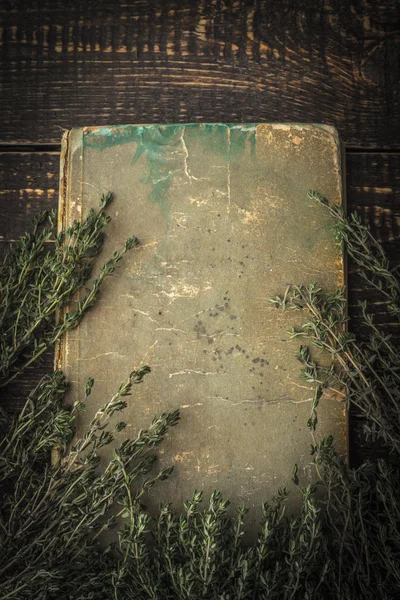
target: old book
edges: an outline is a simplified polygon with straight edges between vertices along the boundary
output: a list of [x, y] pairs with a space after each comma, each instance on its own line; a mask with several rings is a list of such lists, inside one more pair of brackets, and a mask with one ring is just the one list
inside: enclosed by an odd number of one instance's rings
[[[335, 129], [321, 125], [274, 124], [188, 124], [74, 128], [63, 137], [60, 208], [62, 230], [99, 203], [100, 194], [111, 190], [115, 198], [109, 210], [112, 218], [101, 258], [106, 258], [130, 236], [136, 234], [142, 245], [129, 253], [116, 274], [105, 282], [99, 301], [77, 330], [69, 332], [60, 349], [58, 365], [72, 382], [70, 400], [82, 397], [87, 377], [95, 377], [94, 403], [104, 404], [131, 370], [147, 363], [153, 369], [141, 386], [136, 386], [124, 418], [129, 424], [121, 436], [133, 437], [139, 428], [148, 425], [154, 415], [180, 407], [181, 419], [160, 449], [160, 466], [176, 465], [170, 480], [159, 485], [148, 506], [171, 500], [177, 509], [199, 488], [207, 495], [216, 487], [235, 503], [242, 501], [250, 508], [250, 523], [258, 523], [262, 501], [270, 498], [280, 486], [289, 486], [294, 464], [298, 464], [301, 483], [306, 484], [316, 475], [310, 465], [311, 435], [306, 426], [314, 388], [299, 377], [298, 340], [288, 340], [288, 329], [305, 317], [291, 311], [283, 312], [274, 308], [267, 298], [283, 293], [288, 283], [306, 283], [315, 279], [328, 291], [344, 284], [344, 270], [340, 244], [335, 241], [328, 212], [307, 198], [308, 189], [316, 189], [334, 203], [343, 203], [343, 179], [340, 143]], [[320, 405], [317, 438], [333, 433], [339, 450], [346, 454], [347, 440], [346, 412], [342, 397], [325, 394]], [[91, 404], [78, 425], [82, 430], [97, 408]], [[295, 488], [290, 496], [293, 507], [300, 498]]]

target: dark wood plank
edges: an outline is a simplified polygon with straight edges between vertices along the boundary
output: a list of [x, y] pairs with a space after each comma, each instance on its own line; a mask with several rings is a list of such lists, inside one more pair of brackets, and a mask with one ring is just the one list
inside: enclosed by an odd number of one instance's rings
[[11, 412], [17, 411], [22, 409], [31, 391], [40, 383], [41, 379], [53, 371], [54, 367], [54, 350], [50, 349], [37, 361], [15, 382], [0, 392], [1, 405], [6, 407]]
[[[382, 245], [393, 266], [400, 265], [400, 153], [391, 154], [377, 153], [348, 153], [347, 158], [347, 182], [348, 212], [356, 211], [361, 217], [363, 222], [369, 225], [373, 235]], [[367, 299], [370, 310], [375, 314], [375, 322], [394, 334], [400, 334], [399, 322], [388, 316], [381, 299], [376, 293], [365, 290], [365, 283], [359, 275], [356, 266], [349, 262], [349, 313], [352, 320], [352, 326], [361, 333], [360, 325], [361, 313], [357, 306], [359, 301]]]
[[[361, 216], [364, 223], [369, 225], [374, 237], [382, 244], [393, 266], [400, 265], [400, 154], [360, 153], [349, 153], [347, 157], [347, 182], [348, 212], [356, 211]], [[365, 284], [359, 275], [356, 267], [350, 260], [348, 277], [350, 329], [357, 334], [358, 339], [364, 339], [368, 332], [362, 325], [362, 315], [358, 303], [367, 300], [369, 312], [374, 315], [374, 322], [387, 333], [393, 334], [394, 339], [400, 339], [400, 323], [388, 314], [381, 297], [374, 292], [365, 289]], [[350, 413], [350, 443], [352, 464], [357, 465], [368, 459], [374, 460], [379, 457], [391, 458], [381, 443], [366, 442], [363, 432], [365, 418], [353, 407]]]
[[400, 5], [397, 0], [347, 0], [306, 1], [280, 0], [200, 0], [133, 0], [129, 2], [66, 2], [62, 0], [3, 0], [0, 6], [0, 18], [3, 25], [0, 50], [2, 60], [0, 109], [3, 120], [0, 133], [0, 142], [58, 142], [63, 128], [96, 124], [210, 121], [296, 121], [321, 122], [336, 125], [347, 145], [377, 148], [400, 147], [399, 57]]
[[375, 238], [382, 242], [389, 253], [399, 251], [400, 221], [400, 153], [364, 153], [347, 153], [348, 205], [350, 211], [354, 210], [361, 214], [364, 222], [369, 224]]
[[17, 239], [26, 231], [35, 215], [44, 210], [57, 209], [59, 170], [59, 153], [31, 153], [27, 154], [11, 153], [0, 153], [0, 241], [7, 242]]
[[[9, 244], [24, 235], [25, 231], [30, 231], [33, 217], [44, 210], [57, 209], [58, 197], [59, 169], [59, 152], [51, 153], [0, 153], [0, 263], [3, 259]], [[52, 372], [53, 364], [53, 350], [45, 354], [40, 362], [35, 364], [17, 383], [1, 394], [3, 402], [16, 409], [22, 406], [28, 394], [46, 373]]]
[[[22, 408], [28, 395], [44, 376], [52, 372], [54, 360], [54, 350], [50, 349], [34, 364], [24, 373], [24, 375], [11, 385], [0, 392], [0, 399], [1, 405], [13, 410], [18, 410]], [[31, 219], [28, 214], [23, 220], [22, 213], [18, 221], [21, 236], [31, 228]], [[6, 254], [11, 244], [0, 240], [0, 264], [2, 264]], [[33, 206], [32, 214], [36, 213], [36, 208], [40, 202], [40, 198], [38, 204], [32, 202]]]

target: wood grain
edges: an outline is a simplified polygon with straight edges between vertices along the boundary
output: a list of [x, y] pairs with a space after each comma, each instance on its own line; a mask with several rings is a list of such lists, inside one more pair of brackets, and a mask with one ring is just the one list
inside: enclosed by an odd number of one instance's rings
[[0, 153], [0, 212], [2, 216], [0, 222], [0, 241], [10, 242], [23, 235], [31, 223], [34, 216], [40, 212], [57, 207], [59, 171], [59, 153], [31, 153], [27, 154], [13, 153]]
[[[393, 267], [400, 264], [400, 154], [383, 153], [348, 153], [347, 158], [347, 184], [348, 212], [356, 211], [362, 218], [363, 223], [368, 224], [374, 236], [382, 245]], [[388, 314], [380, 296], [371, 290], [366, 290], [364, 281], [360, 276], [356, 266], [349, 260], [349, 314], [351, 318], [351, 327], [361, 338], [366, 332], [361, 325], [361, 311], [358, 305], [360, 301], [367, 300], [369, 309], [374, 315], [375, 323], [380, 325], [386, 332], [395, 335], [400, 335], [400, 323]]]
[[346, 161], [347, 167], [347, 191], [349, 210], [354, 210], [361, 214], [364, 222], [370, 226], [375, 238], [384, 244], [389, 254], [395, 256], [399, 252], [400, 220], [400, 153], [347, 153]]
[[376, 1], [311, 0], [296, 2], [289, 0], [138, 0], [116, 3], [100, 0], [96, 2], [67, 2], [59, 0], [3, 0], [0, 7], [1, 33], [1, 86], [0, 109], [3, 117], [0, 142], [58, 142], [63, 128], [75, 126], [132, 123], [222, 121], [299, 121], [328, 123], [337, 126], [345, 142], [351, 146], [377, 148], [400, 148], [399, 61], [400, 5], [396, 0]]

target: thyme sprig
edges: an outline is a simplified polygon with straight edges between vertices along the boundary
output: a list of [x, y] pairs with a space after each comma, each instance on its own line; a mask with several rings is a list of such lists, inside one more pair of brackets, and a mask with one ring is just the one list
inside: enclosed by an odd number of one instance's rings
[[330, 204], [324, 196], [314, 190], [310, 190], [307, 197], [326, 208], [332, 217], [337, 238], [344, 244], [348, 253], [359, 268], [358, 272], [365, 282], [368, 288], [378, 291], [382, 297], [390, 314], [400, 318], [400, 280], [398, 274], [398, 266], [391, 267], [388, 259], [382, 246], [373, 236], [368, 225], [363, 224], [360, 216], [355, 211], [347, 218], [341, 205]]

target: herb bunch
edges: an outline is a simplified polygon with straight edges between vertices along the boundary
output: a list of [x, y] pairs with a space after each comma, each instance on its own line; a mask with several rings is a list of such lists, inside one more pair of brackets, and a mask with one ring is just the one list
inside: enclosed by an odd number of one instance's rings
[[[357, 407], [366, 417], [364, 428], [367, 439], [380, 440], [390, 451], [400, 453], [400, 354], [398, 342], [376, 325], [365, 301], [360, 303], [364, 326], [368, 333], [365, 340], [359, 341], [348, 329], [345, 289], [341, 288], [333, 293], [326, 293], [315, 281], [307, 285], [292, 285], [288, 287], [283, 297], [270, 298], [271, 302], [283, 309], [302, 310], [308, 317], [299, 329], [291, 329], [291, 338], [306, 338], [316, 348], [329, 354], [332, 359], [331, 365], [328, 369], [314, 360], [308, 346], [301, 346], [298, 359], [303, 363], [302, 376], [306, 381], [318, 383], [315, 393], [314, 409], [318, 404], [324, 389], [329, 388], [345, 397], [348, 404]], [[360, 274], [368, 287], [378, 291], [388, 314], [400, 318], [400, 285], [396, 270], [391, 268], [382, 248], [356, 214], [347, 219], [339, 206], [331, 206], [324, 197], [311, 190], [308, 197], [328, 209], [334, 220], [334, 229], [337, 237], [346, 247], [349, 254], [360, 267]], [[317, 418], [314, 413], [309, 424], [315, 427]]]
[[[110, 219], [105, 210], [113, 196], [109, 193], [102, 196], [99, 211], [91, 209], [82, 223], [76, 221], [63, 233], [55, 234], [55, 214], [44, 212], [35, 219], [33, 232], [28, 234], [11, 247], [0, 270], [0, 292], [1, 296], [0, 319], [0, 387], [5, 387], [42, 356], [47, 349], [56, 343], [67, 330], [76, 326], [95, 300], [103, 280], [113, 273], [125, 252], [138, 244], [137, 238], [133, 237], [127, 240], [123, 249], [116, 251], [111, 259], [104, 264], [98, 276], [80, 300], [74, 301], [76, 293], [83, 290], [91, 275], [94, 260], [101, 248], [105, 228]], [[62, 318], [55, 319], [58, 312]], [[54, 252], [50, 250], [54, 243]]]
[[[301, 488], [296, 467], [291, 480], [301, 490], [302, 506], [297, 514], [286, 513], [288, 490], [282, 489], [264, 508], [257, 542], [246, 543], [245, 506], [238, 506], [234, 518], [228, 511], [229, 501], [216, 491], [203, 506], [202, 493], [196, 491], [179, 515], [167, 504], [156, 515], [149, 515], [142, 503], [144, 493], [156, 493], [154, 485], [169, 475], [170, 469], [154, 472], [154, 450], [180, 418], [178, 412], [162, 414], [132, 440], [123, 437], [124, 423], [118, 419], [136, 385], [141, 383], [149, 368], [135, 370], [96, 414], [81, 439], [74, 438], [75, 418], [97, 392], [92, 379], [87, 382], [83, 400], [68, 407], [63, 400], [68, 385], [60, 371], [46, 376], [29, 395], [18, 414], [3, 407], [2, 420], [4, 435], [0, 445], [0, 598], [153, 600], [248, 599], [318, 600], [393, 599], [400, 586], [400, 470], [382, 459], [351, 469], [336, 451], [331, 437], [313, 445], [311, 451], [318, 479], [317, 484]], [[97, 296], [105, 276], [112, 273], [126, 250], [138, 244], [135, 237], [113, 256], [81, 300], [75, 298], [91, 277], [93, 258], [98, 254], [108, 218], [104, 210], [111, 197], [105, 196], [98, 212], [92, 211], [85, 221], [70, 228], [64, 238], [55, 237], [55, 252], [48, 247], [53, 235], [53, 216], [37, 219], [34, 231], [11, 250], [0, 272], [2, 326], [0, 384], [10, 386], [69, 328], [76, 325]], [[366, 434], [380, 438], [388, 450], [397, 456], [400, 448], [398, 379], [400, 356], [396, 343], [381, 331], [362, 305], [370, 337], [361, 343], [347, 331], [344, 290], [328, 295], [315, 282], [307, 286], [291, 286], [281, 298], [271, 299], [277, 307], [304, 311], [305, 324], [291, 334], [309, 339], [313, 350], [303, 344], [299, 354], [305, 379], [317, 383], [309, 428], [317, 428], [318, 404], [329, 387], [346, 396], [348, 402], [359, 406], [366, 416]], [[381, 249], [355, 215], [349, 219], [314, 191], [309, 195], [331, 212], [336, 233], [364, 268], [366, 282], [384, 295], [388, 311], [398, 316], [399, 282], [396, 271], [391, 269]], [[117, 446], [112, 459], [100, 469], [100, 449], [112, 442]], [[330, 367], [319, 364], [314, 355], [320, 348], [334, 358]], [[99, 543], [104, 533], [116, 532], [115, 540], [107, 546]]]

